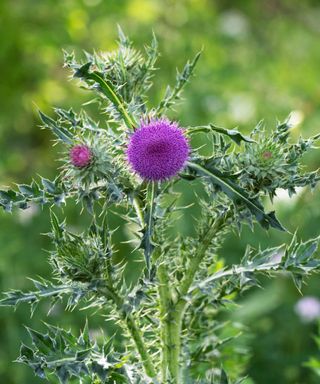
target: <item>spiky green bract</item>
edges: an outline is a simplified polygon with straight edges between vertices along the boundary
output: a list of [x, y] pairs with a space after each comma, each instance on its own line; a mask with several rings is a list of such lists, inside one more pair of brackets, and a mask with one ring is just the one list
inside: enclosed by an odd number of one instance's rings
[[104, 244], [99, 234], [90, 233], [90, 235], [84, 234], [75, 234], [66, 230], [64, 223], [59, 223], [56, 216], [52, 212], [53, 231], [51, 235], [56, 249], [51, 254], [51, 263], [54, 269], [55, 275], [62, 283], [75, 282], [79, 282], [88, 283], [97, 280], [105, 280], [108, 273], [108, 265], [110, 265], [110, 259], [112, 256], [112, 250], [108, 243]]
[[[106, 202], [117, 203], [126, 198], [126, 194], [130, 192], [133, 188], [134, 178], [128, 171], [126, 165], [126, 160], [123, 151], [125, 144], [125, 139], [124, 135], [118, 135], [108, 127], [104, 129], [100, 128], [98, 123], [94, 121], [83, 111], [78, 114], [71, 109], [66, 110], [55, 108], [56, 118], [52, 119], [42, 113], [40, 115], [45, 127], [49, 129], [58, 137], [56, 142], [62, 145], [64, 156], [60, 179], [63, 183], [65, 190], [75, 192], [78, 201], [88, 208], [90, 212], [93, 212], [93, 205], [96, 200], [100, 199], [102, 195]], [[70, 158], [70, 149], [77, 145], [82, 145], [90, 149], [92, 156], [90, 163], [85, 167], [75, 167]], [[68, 133], [68, 140], [64, 139]]]
[[[296, 187], [309, 186], [313, 189], [320, 179], [319, 170], [306, 172], [302, 163], [302, 155], [314, 147], [315, 142], [319, 139], [319, 135], [305, 140], [301, 138], [296, 144], [289, 141], [290, 125], [288, 119], [283, 123], [278, 123], [274, 131], [267, 132], [261, 123], [256, 126], [249, 137], [245, 137], [235, 130], [227, 130], [213, 125], [188, 128], [189, 134], [204, 134], [212, 139], [212, 154], [204, 157], [195, 152], [193, 158], [189, 162], [190, 175], [183, 175], [187, 179], [191, 179], [194, 174], [204, 178], [206, 188], [225, 193], [233, 202], [236, 209], [236, 214], [251, 225], [253, 216], [265, 229], [271, 227], [283, 230], [283, 226], [276, 217], [274, 212], [265, 213], [260, 197], [267, 194], [272, 200], [279, 189], [286, 189], [290, 195], [296, 192]], [[239, 145], [243, 140], [244, 144], [243, 149], [234, 148], [224, 140], [224, 136], [228, 137]]]
[[301, 161], [303, 156], [308, 150], [312, 149], [319, 136], [312, 138], [304, 139], [300, 137], [297, 143], [290, 143], [289, 138], [290, 123], [288, 119], [283, 123], [278, 123], [275, 130], [269, 132], [261, 125], [252, 133], [257, 143], [256, 145], [245, 145], [245, 150], [237, 156], [239, 175], [239, 183], [245, 188], [251, 191], [255, 194], [260, 193], [264, 193], [269, 195], [271, 199], [277, 194], [277, 190], [282, 189], [287, 190], [290, 196], [295, 193], [297, 187], [309, 186], [313, 189], [320, 178], [319, 170], [312, 172], [305, 172]]

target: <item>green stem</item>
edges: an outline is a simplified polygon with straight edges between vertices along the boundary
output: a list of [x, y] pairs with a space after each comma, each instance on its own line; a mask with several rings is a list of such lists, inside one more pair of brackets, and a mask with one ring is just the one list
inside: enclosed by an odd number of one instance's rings
[[156, 187], [155, 182], [151, 182], [150, 193], [150, 207], [148, 219], [148, 229], [151, 230], [152, 226], [153, 213], [154, 207], [154, 202], [156, 190]]
[[156, 191], [156, 186], [155, 182], [150, 182], [147, 189], [147, 200], [149, 203], [149, 208], [147, 211], [145, 226], [146, 226], [145, 231], [146, 231], [145, 238], [145, 242], [144, 249], [145, 253], [146, 265], [147, 276], [150, 277], [150, 272], [151, 258], [153, 250], [152, 236], [153, 228], [153, 214], [155, 201]]
[[184, 308], [180, 308], [180, 306], [176, 305], [169, 314], [167, 323], [168, 333], [168, 369], [170, 373], [171, 377], [170, 383], [175, 384], [182, 384], [182, 379], [180, 365], [181, 338], [182, 319], [184, 314]]
[[192, 258], [185, 274], [178, 288], [178, 298], [172, 308], [168, 308], [167, 321], [167, 329], [168, 347], [167, 362], [172, 381], [173, 384], [182, 384], [182, 380], [180, 366], [181, 336], [182, 321], [188, 303], [186, 299], [190, 286], [193, 282], [200, 265], [213, 239], [222, 227], [226, 221], [227, 216], [222, 216], [215, 221], [205, 234], [196, 253]]
[[144, 341], [141, 333], [139, 328], [138, 328], [132, 315], [128, 315], [123, 319], [125, 319], [127, 327], [134, 341], [141, 358], [143, 366], [147, 375], [151, 378], [156, 378], [157, 376], [153, 363], [144, 343]]
[[124, 308], [124, 303], [122, 298], [114, 291], [113, 287], [105, 287], [105, 292], [106, 296], [112, 300], [116, 306], [121, 318], [125, 323], [128, 330], [135, 343], [138, 352], [141, 358], [141, 362], [148, 377], [152, 378], [156, 378], [157, 376], [151, 357], [146, 347], [143, 339], [142, 334], [135, 321], [134, 317], [130, 314], [126, 313], [123, 308]]
[[[128, 314], [125, 318], [126, 323], [131, 335], [135, 342], [135, 344], [142, 360], [145, 371], [148, 376], [152, 378], [156, 378], [157, 374], [150, 356], [145, 346], [143, 338], [139, 328], [136, 325], [132, 316]], [[143, 229], [146, 224], [140, 199], [136, 195], [133, 198], [133, 206], [135, 210], [140, 224]], [[151, 193], [150, 202], [150, 210], [148, 220], [148, 226], [147, 231], [151, 231], [153, 208], [155, 192], [155, 185], [156, 184], [152, 183], [151, 188], [150, 195]]]
[[172, 300], [171, 293], [169, 287], [169, 281], [166, 267], [163, 263], [159, 265], [157, 272], [159, 282], [158, 291], [159, 295], [160, 313], [160, 337], [162, 349], [161, 352], [161, 374], [162, 382], [167, 383], [168, 363], [169, 336], [167, 323], [168, 321], [169, 304]]
[[199, 242], [199, 247], [194, 257], [191, 258], [189, 267], [183, 279], [180, 284], [179, 291], [179, 301], [185, 301], [184, 296], [188, 294], [188, 291], [192, 283], [202, 261], [205, 255], [207, 250], [216, 234], [222, 227], [226, 220], [226, 216], [221, 216], [214, 222], [212, 226], [208, 229], [201, 242]]

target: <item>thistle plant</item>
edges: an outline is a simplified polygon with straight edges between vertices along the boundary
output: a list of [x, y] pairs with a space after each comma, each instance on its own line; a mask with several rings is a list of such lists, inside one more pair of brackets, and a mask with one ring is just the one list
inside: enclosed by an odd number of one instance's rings
[[[266, 199], [273, 199], [281, 188], [293, 195], [298, 187], [315, 187], [320, 178], [319, 170], [308, 172], [301, 163], [303, 155], [314, 148], [320, 135], [294, 142], [290, 139], [290, 119], [276, 125], [271, 132], [260, 122], [247, 137], [235, 129], [225, 129], [214, 124], [180, 127], [174, 107], [181, 99], [181, 92], [191, 78], [200, 54], [186, 64], [157, 106], [148, 104], [148, 94], [156, 68], [158, 45], [155, 36], [143, 54], [134, 48], [131, 42], [120, 29], [117, 50], [107, 53], [85, 54], [85, 59], [79, 63], [73, 53], [65, 53], [65, 65], [82, 87], [93, 94], [105, 121], [98, 124], [86, 112], [55, 108], [53, 118], [39, 112], [43, 126], [51, 131], [62, 150], [62, 165], [54, 181], [40, 177], [29, 185], [23, 184], [14, 189], [0, 190], [0, 204], [8, 213], [15, 209], [28, 209], [30, 203], [50, 206], [52, 248], [49, 253], [49, 261], [53, 271], [53, 279], [32, 280], [35, 288], [28, 292], [15, 290], [5, 293], [0, 304], [15, 307], [21, 303], [29, 303], [33, 314], [41, 300], [50, 300], [52, 306], [65, 298], [66, 310], [91, 306], [121, 329], [120, 343], [106, 336], [101, 344], [90, 337], [90, 320], [77, 335], [56, 325], [47, 325], [44, 333], [28, 328], [31, 339], [30, 346], [22, 345], [18, 360], [32, 368], [36, 375], [51, 382], [112, 383], [136, 384], [141, 383], [175, 384], [190, 383], [239, 383], [243, 381], [245, 358], [232, 342], [242, 329], [240, 325], [222, 321], [219, 314], [222, 309], [229, 308], [241, 293], [259, 284], [259, 276], [290, 275], [299, 290], [308, 274], [320, 271], [319, 237], [303, 242], [294, 234], [290, 243], [267, 249], [254, 249], [250, 243], [238, 264], [230, 266], [218, 251], [229, 233], [240, 232], [242, 226], [248, 225], [254, 230], [256, 224], [267, 230], [287, 231], [273, 211], [267, 212], [264, 206]], [[120, 262], [117, 253], [120, 246], [116, 231], [110, 224], [110, 216], [118, 214], [126, 230], [122, 240], [130, 243], [133, 251], [140, 255], [140, 263], [129, 264], [136, 267], [138, 277], [129, 282], [126, 277], [126, 267], [131, 255], [126, 255]], [[63, 206], [75, 200], [81, 212], [86, 212], [91, 218], [91, 225], [82, 233], [71, 232]], [[193, 194], [193, 203], [200, 213], [196, 218], [191, 215], [192, 207], [182, 203], [185, 194]], [[182, 220], [190, 222], [194, 231], [187, 235], [176, 224]], [[194, 138], [200, 136], [210, 149], [204, 154], [201, 147], [193, 146]]]

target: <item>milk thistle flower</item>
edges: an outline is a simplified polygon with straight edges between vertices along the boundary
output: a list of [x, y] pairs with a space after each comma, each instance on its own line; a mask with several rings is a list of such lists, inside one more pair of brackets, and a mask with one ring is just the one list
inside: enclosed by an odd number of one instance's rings
[[91, 163], [92, 157], [92, 153], [89, 147], [85, 145], [75, 145], [70, 151], [70, 158], [71, 162], [74, 166], [78, 168], [82, 168], [86, 167]]
[[154, 181], [159, 181], [168, 179], [176, 175], [183, 167], [189, 155], [189, 146], [188, 141], [184, 135], [182, 130], [177, 124], [166, 119], [158, 119], [145, 124], [143, 122], [136, 132], [134, 132], [130, 139], [127, 151], [127, 159], [133, 170], [137, 173], [144, 179]]

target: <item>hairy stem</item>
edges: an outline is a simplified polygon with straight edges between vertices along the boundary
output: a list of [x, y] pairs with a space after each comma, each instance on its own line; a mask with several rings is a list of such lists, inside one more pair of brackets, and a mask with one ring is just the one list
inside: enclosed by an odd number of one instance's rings
[[[136, 347], [140, 355], [145, 371], [148, 376], [152, 378], [156, 378], [157, 376], [153, 363], [144, 343], [143, 337], [132, 316], [133, 315], [129, 315], [124, 317], [129, 331], [131, 335], [135, 342]], [[146, 222], [144, 216], [143, 210], [140, 199], [136, 196], [133, 196], [133, 206], [136, 212], [141, 228], [145, 228]], [[151, 231], [153, 206], [155, 194], [155, 185], [156, 184], [152, 183], [151, 188], [150, 206], [150, 210], [148, 220], [148, 231]]]
[[215, 220], [212, 226], [208, 229], [203, 238], [199, 243], [199, 247], [194, 257], [191, 258], [189, 266], [180, 285], [179, 290], [179, 301], [185, 301], [184, 296], [188, 294], [188, 291], [192, 283], [202, 261], [205, 256], [206, 252], [215, 236], [221, 229], [226, 220], [226, 216], [221, 216]]
[[[152, 378], [156, 378], [157, 374], [155, 369], [150, 355], [145, 345], [142, 334], [135, 321], [134, 317], [130, 314], [124, 311], [123, 299], [114, 291], [113, 287], [106, 287], [105, 295], [112, 300], [116, 306], [121, 318], [124, 322], [134, 342], [141, 359], [142, 364], [146, 373], [148, 377]], [[109, 282], [110, 285], [110, 279]]]
[[149, 203], [149, 208], [147, 211], [147, 216], [145, 221], [146, 229], [145, 256], [146, 254], [146, 267], [149, 278], [150, 271], [151, 257], [153, 246], [151, 239], [152, 238], [153, 230], [153, 216], [154, 208], [156, 193], [156, 186], [155, 182], [150, 182], [147, 189], [147, 200]]
[[151, 378], [156, 378], [157, 376], [153, 363], [146, 347], [141, 333], [140, 330], [136, 324], [134, 318], [130, 315], [126, 315], [124, 319], [126, 323], [128, 329], [134, 341], [141, 358], [143, 366], [147, 375]]
[[175, 303], [172, 308], [168, 308], [167, 322], [166, 323], [167, 328], [166, 332], [168, 341], [167, 358], [167, 363], [171, 378], [173, 384], [182, 384], [180, 364], [181, 338], [181, 334], [182, 320], [188, 303], [186, 299], [189, 289], [193, 282], [200, 265], [206, 254], [206, 252], [215, 236], [222, 228], [226, 220], [226, 216], [222, 216], [217, 219], [207, 231], [199, 243], [199, 247], [195, 255], [191, 260], [186, 272], [178, 288], [179, 293]]
[[159, 284], [158, 288], [160, 307], [160, 337], [162, 349], [161, 354], [161, 374], [162, 382], [167, 383], [168, 363], [169, 336], [167, 324], [168, 320], [169, 303], [173, 301], [172, 300], [171, 293], [169, 287], [169, 282], [166, 268], [165, 264], [161, 263], [158, 268], [158, 276]]
[[171, 377], [170, 383], [177, 384], [182, 384], [182, 381], [180, 365], [181, 338], [181, 330], [182, 320], [184, 312], [184, 308], [181, 308], [177, 305], [172, 308], [172, 309], [168, 316], [167, 327], [168, 331], [168, 369], [170, 373]]

